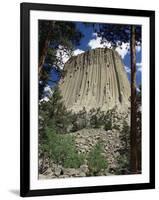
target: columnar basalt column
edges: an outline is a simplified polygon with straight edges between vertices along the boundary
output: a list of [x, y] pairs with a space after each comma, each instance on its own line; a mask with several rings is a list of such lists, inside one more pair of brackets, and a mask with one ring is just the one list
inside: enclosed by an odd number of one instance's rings
[[64, 67], [66, 74], [63, 80], [59, 85], [63, 98], [64, 103], [67, 109], [72, 111], [77, 112], [83, 109], [84, 106], [87, 111], [93, 108], [99, 108], [104, 111], [106, 111], [115, 107], [120, 111], [126, 111], [130, 105], [130, 84], [127, 77], [122, 60], [117, 52], [114, 50], [106, 48], [98, 48], [78, 55], [70, 58], [67, 62]]

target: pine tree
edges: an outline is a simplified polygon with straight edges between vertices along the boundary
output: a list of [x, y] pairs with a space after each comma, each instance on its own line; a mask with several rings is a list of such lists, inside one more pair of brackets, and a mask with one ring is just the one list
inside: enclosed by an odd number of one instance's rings
[[43, 66], [45, 62], [52, 65], [54, 64], [57, 65], [57, 64], [63, 62], [57, 58], [56, 55], [58, 49], [63, 50], [66, 54], [70, 55], [74, 45], [78, 45], [80, 40], [82, 36], [81, 32], [77, 29], [75, 23], [71, 22], [51, 21], [43, 20], [39, 20], [39, 63], [38, 68], [39, 74], [39, 78], [41, 77], [42, 73]]
[[39, 86], [39, 99], [41, 99], [42, 98], [44, 89], [47, 84], [49, 77], [51, 71], [54, 66], [58, 72], [61, 77], [63, 74], [60, 67], [64, 64], [62, 59], [63, 55], [71, 56], [75, 45], [78, 45], [82, 36], [83, 36], [81, 32], [76, 28], [76, 24], [73, 22], [51, 21], [47, 20], [39, 20], [39, 59], [38, 64]]
[[141, 107], [141, 101], [142, 97], [141, 92], [141, 84], [139, 87], [139, 91], [137, 93], [137, 145], [138, 149], [137, 147], [138, 161], [139, 159], [138, 166], [138, 171], [141, 172], [141, 138], [142, 120], [141, 116], [142, 118]]
[[[138, 169], [138, 164], [139, 160], [137, 152], [137, 134], [136, 136], [137, 130], [137, 126], [136, 115], [137, 111], [136, 102], [136, 45], [140, 45], [141, 43], [141, 27], [136, 25], [125, 25], [105, 24], [101, 24], [98, 32], [98, 36], [102, 37], [102, 42], [106, 42], [106, 41], [110, 42], [112, 47], [117, 47], [118, 45], [121, 49], [122, 47], [122, 43], [130, 43], [131, 63], [131, 128], [130, 132], [131, 132], [130, 136], [131, 144], [131, 172], [133, 173], [137, 173]], [[129, 48], [128, 45], [127, 48]]]

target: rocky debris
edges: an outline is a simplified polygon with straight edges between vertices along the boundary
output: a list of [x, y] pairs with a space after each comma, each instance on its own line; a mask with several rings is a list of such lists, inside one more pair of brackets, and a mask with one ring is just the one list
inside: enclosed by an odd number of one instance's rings
[[60, 176], [62, 171], [62, 168], [57, 166], [57, 167], [54, 168], [54, 173], [56, 176]]
[[[80, 172], [79, 175], [79, 177], [85, 177], [87, 175], [83, 172]], [[78, 176], [78, 175], [77, 174], [77, 176]]]
[[[73, 135], [75, 138], [75, 142], [76, 148], [79, 154], [81, 154], [88, 155], [89, 153], [95, 145], [99, 142], [103, 145], [103, 150], [102, 154], [105, 158], [108, 164], [108, 166], [106, 169], [102, 169], [98, 174], [99, 175], [113, 175], [115, 172], [118, 165], [118, 158], [120, 155], [120, 151], [119, 151], [123, 144], [121, 143], [119, 130], [114, 129], [112, 130], [105, 131], [105, 130], [101, 128], [99, 129], [83, 129], [79, 131], [75, 132], [69, 133], [69, 135]], [[89, 168], [87, 164], [87, 159], [85, 159], [85, 161], [80, 167], [76, 169], [72, 168], [65, 168], [61, 165], [54, 164], [54, 163], [42, 174], [40, 174], [39, 179], [44, 178], [44, 176], [52, 178], [60, 178], [77, 177], [81, 177], [90, 176], [89, 172]]]
[[50, 175], [39, 174], [38, 178], [41, 179], [51, 179], [53, 177], [49, 174]]
[[[60, 80], [59, 86], [63, 99], [64, 104], [66, 107], [67, 111], [72, 111], [71, 123], [67, 127], [65, 133], [74, 136], [76, 149], [79, 154], [88, 155], [98, 142], [103, 143], [103, 150], [102, 154], [108, 163], [108, 167], [100, 171], [97, 175], [110, 175], [114, 174], [117, 166], [117, 161], [120, 154], [120, 150], [123, 146], [123, 143], [120, 138], [124, 119], [130, 125], [130, 85], [121, 59], [117, 52], [111, 49], [105, 48], [96, 48], [98, 49], [91, 50], [76, 56], [71, 57], [64, 66], [65, 75], [62, 82]], [[43, 160], [39, 160], [39, 178], [56, 178], [79, 177], [89, 176], [89, 169], [86, 156], [85, 162], [77, 169], [71, 168], [65, 168], [62, 166], [54, 163], [50, 164], [47, 159]], [[63, 128], [63, 123], [59, 123], [58, 126]]]
[[72, 176], [78, 174], [78, 173], [77, 169], [71, 168], [65, 168], [67, 169], [63, 169], [63, 174], [65, 175]]
[[85, 164], [80, 166], [81, 174], [82, 172], [86, 174], [89, 172], [88, 165]]
[[51, 168], [48, 168], [43, 174], [43, 175], [47, 175], [46, 176], [51, 174], [52, 176], [53, 173]]
[[109, 167], [111, 172], [113, 167], [114, 171], [117, 165], [117, 158], [119, 155], [118, 149], [119, 150], [121, 146], [119, 135], [119, 131], [114, 129], [106, 131], [102, 129], [84, 129], [82, 130], [74, 133], [70, 133], [76, 137], [75, 142], [77, 149], [79, 153], [88, 153], [97, 143], [99, 141], [103, 144], [104, 148], [104, 152], [102, 154], [106, 159], [108, 163], [108, 169]]
[[88, 166], [86, 165], [81, 165], [83, 166], [79, 166], [81, 167], [76, 169], [72, 168], [68, 168], [58, 167], [57, 165], [57, 167], [53, 169], [54, 168], [48, 168], [47, 172], [43, 173], [44, 174], [39, 174], [39, 179], [43, 179], [48, 178], [46, 179], [53, 178], [61, 178], [76, 177], [85, 177], [89, 171]]
[[[70, 128], [70, 132], [74, 132], [87, 128], [91, 129], [95, 128], [104, 128], [108, 130], [106, 131], [113, 130], [120, 130], [122, 129], [123, 121], [124, 119], [129, 125], [130, 121], [130, 111], [131, 110], [127, 109], [121, 112], [117, 112], [117, 108], [115, 107], [112, 109], [106, 111], [102, 111], [100, 108], [94, 109], [89, 110], [91, 111], [86, 111], [84, 106], [83, 109], [79, 112], [75, 114], [74, 115], [74, 121], [72, 121], [72, 131]], [[108, 133], [109, 135], [109, 132]]]
[[41, 157], [38, 161], [39, 168], [39, 172], [40, 174], [44, 174], [46, 171], [46, 174], [49, 167], [49, 163], [47, 158], [43, 159], [45, 158], [41, 159]]

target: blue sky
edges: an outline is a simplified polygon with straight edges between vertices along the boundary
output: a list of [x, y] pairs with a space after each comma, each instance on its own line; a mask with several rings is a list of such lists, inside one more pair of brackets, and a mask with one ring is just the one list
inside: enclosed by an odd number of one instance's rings
[[[94, 30], [92, 26], [85, 26], [83, 23], [77, 22], [76, 25], [78, 29], [82, 32], [84, 36], [81, 40], [80, 45], [76, 47], [76, 49], [80, 49], [84, 51], [91, 49], [93, 46], [94, 44], [94, 47], [100, 47], [99, 42], [100, 41], [98, 37], [94, 34]], [[137, 48], [136, 49], [136, 60], [137, 66], [136, 64], [137, 69], [137, 73], [136, 77], [137, 85], [139, 86], [141, 82], [141, 48], [139, 47]], [[129, 81], [130, 79], [130, 72], [131, 74], [130, 67], [130, 53], [129, 51], [125, 51], [123, 47], [123, 52], [120, 52], [120, 54], [122, 58]], [[99, 26], [97, 25], [95, 28], [96, 28]], [[90, 45], [92, 44], [92, 46]], [[91, 42], [92, 40], [92, 43]], [[98, 42], [95, 42], [96, 41]]]
[[[80, 42], [80, 45], [76, 46], [75, 47], [73, 54], [73, 55], [77, 55], [91, 49], [96, 49], [94, 48], [109, 46], [109, 44], [101, 44], [101, 38], [97, 36], [93, 27], [94, 26], [84, 25], [84, 24], [80, 22], [76, 22], [76, 27], [82, 32], [83, 36], [83, 37]], [[130, 73], [131, 75], [130, 66], [130, 53], [126, 48], [127, 43], [123, 43], [122, 45], [122, 49], [118, 48], [116, 48], [116, 50], [120, 55], [123, 61], [126, 72], [129, 80], [130, 80]], [[139, 86], [141, 82], [142, 62], [141, 61], [141, 47], [137, 47], [136, 50], [136, 60], [137, 74], [136, 76], [137, 86]], [[54, 69], [51, 74], [51, 77], [55, 80], [59, 80], [59, 77], [57, 77], [57, 73], [55, 69]], [[64, 64], [70, 58], [65, 55], [63, 55], [63, 59], [62, 57]], [[98, 24], [97, 25], [96, 23], [95, 28], [98, 29]]]

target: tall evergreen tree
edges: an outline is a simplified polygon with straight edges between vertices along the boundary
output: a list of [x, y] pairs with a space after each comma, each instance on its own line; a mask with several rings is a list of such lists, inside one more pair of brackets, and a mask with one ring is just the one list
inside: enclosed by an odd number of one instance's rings
[[43, 20], [39, 20], [39, 58], [38, 65], [39, 87], [39, 98], [40, 100], [43, 96], [44, 89], [48, 82], [49, 76], [53, 66], [54, 67], [55, 67], [59, 74], [63, 74], [59, 66], [63, 66], [63, 53], [66, 57], [66, 55], [70, 57], [74, 48], [74, 46], [79, 44], [80, 40], [83, 35], [82, 34], [78, 29], [77, 31], [76, 24], [73, 22], [55, 21]]
[[75, 23], [71, 22], [54, 21], [40, 20], [39, 21], [39, 62], [38, 66], [39, 78], [40, 78], [42, 74], [42, 70], [45, 63], [49, 64], [53, 64], [57, 65], [59, 61], [56, 55], [57, 51], [59, 48], [67, 54], [70, 54], [72, 49], [73, 49], [74, 45], [78, 45], [80, 40], [82, 36], [81, 32], [77, 29]]
[[[136, 25], [125, 25], [105, 24], [101, 24], [98, 32], [98, 36], [102, 37], [102, 42], [106, 42], [107, 41], [111, 43], [111, 46], [115, 47], [120, 46], [118, 47], [122, 48], [122, 43], [126, 43], [130, 44], [131, 65], [131, 128], [130, 132], [131, 132], [130, 136], [131, 146], [131, 162], [130, 160], [131, 173], [136, 173], [138, 172], [139, 164], [139, 160], [137, 152], [138, 147], [137, 144], [137, 135], [136, 137], [137, 130], [136, 111], [137, 113], [136, 98], [136, 45], [140, 45], [141, 43], [141, 27]], [[129, 48], [129, 45], [126, 47]]]
[[141, 138], [142, 124], [142, 120], [141, 105], [142, 96], [141, 91], [141, 86], [140, 84], [139, 89], [137, 93], [137, 101], [136, 99], [137, 103], [137, 141], [138, 147], [137, 151], [139, 163], [138, 161], [138, 169], [140, 173], [141, 169]]

